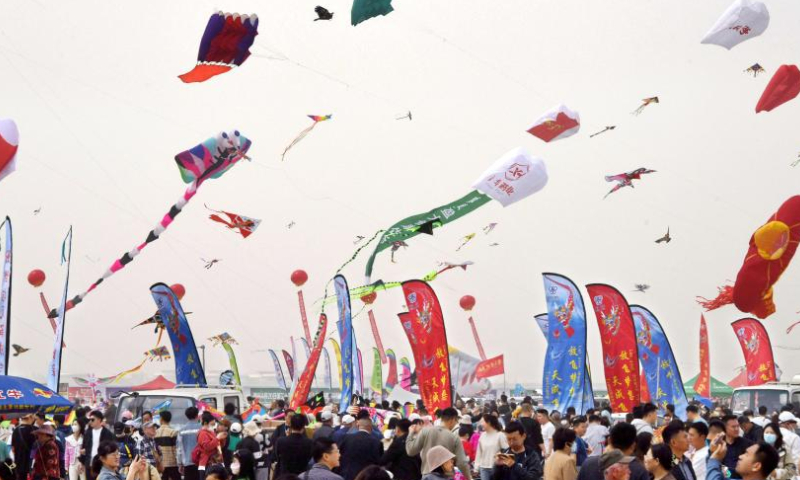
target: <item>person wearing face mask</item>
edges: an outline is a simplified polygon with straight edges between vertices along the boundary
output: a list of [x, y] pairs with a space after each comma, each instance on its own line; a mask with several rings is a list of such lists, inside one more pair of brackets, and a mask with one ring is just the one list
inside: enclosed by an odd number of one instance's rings
[[230, 468], [233, 480], [256, 480], [255, 465], [255, 460], [253, 454], [249, 450], [239, 449], [233, 453], [232, 461]]
[[563, 427], [559, 427], [555, 431], [552, 438], [552, 454], [547, 458], [544, 468], [544, 478], [547, 480], [576, 480], [578, 475], [576, 460], [571, 455], [571, 448], [576, 439], [576, 435], [574, 431]]
[[199, 480], [205, 480], [206, 468], [217, 463], [221, 463], [220, 442], [217, 435], [217, 423], [213, 416], [210, 412], [207, 411], [202, 413], [201, 422], [202, 427], [198, 433], [196, 446], [192, 453], [192, 457], [193, 463], [197, 465]]
[[774, 423], [767, 423], [764, 428], [764, 441], [775, 448], [779, 456], [779, 460], [778, 465], [769, 478], [773, 480], [788, 480], [794, 477], [797, 473], [797, 459], [793, 457], [791, 450], [786, 448], [784, 444], [782, 432], [778, 424]]
[[65, 465], [68, 472], [68, 476], [69, 480], [86, 480], [85, 472], [81, 472], [81, 465], [79, 458], [83, 440], [83, 431], [86, 425], [86, 420], [81, 418], [81, 421], [75, 421], [71, 426], [71, 430], [72, 434], [66, 438], [65, 459]]

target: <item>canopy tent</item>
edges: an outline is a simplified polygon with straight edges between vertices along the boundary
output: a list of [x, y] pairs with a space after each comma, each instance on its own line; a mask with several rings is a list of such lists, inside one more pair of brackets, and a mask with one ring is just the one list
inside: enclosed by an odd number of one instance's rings
[[133, 391], [157, 390], [166, 389], [171, 389], [177, 385], [164, 377], [165, 376], [160, 375], [159, 376], [150, 381], [140, 385], [131, 387], [130, 390]]
[[747, 373], [746, 369], [742, 369], [733, 379], [728, 382], [728, 385], [733, 388], [743, 387], [748, 385], [747, 378]]
[[[713, 397], [732, 396], [733, 390], [730, 386], [720, 381], [712, 376], [710, 379], [711, 396]], [[697, 394], [693, 388], [699, 374], [684, 383], [684, 387], [687, 397], [690, 398], [697, 396]]]

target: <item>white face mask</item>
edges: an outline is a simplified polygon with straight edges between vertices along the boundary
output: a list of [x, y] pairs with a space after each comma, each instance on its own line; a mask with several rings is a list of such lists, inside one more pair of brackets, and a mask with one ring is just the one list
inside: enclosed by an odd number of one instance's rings
[[231, 473], [234, 475], [238, 475], [240, 472], [240, 464], [238, 463], [232, 463], [230, 467], [231, 469]]
[[80, 426], [76, 424], [77, 425], [72, 425], [72, 430], [74, 433], [78, 433], [80, 430]]
[[255, 436], [255, 440], [260, 443], [264, 441], [264, 436], [260, 433]]

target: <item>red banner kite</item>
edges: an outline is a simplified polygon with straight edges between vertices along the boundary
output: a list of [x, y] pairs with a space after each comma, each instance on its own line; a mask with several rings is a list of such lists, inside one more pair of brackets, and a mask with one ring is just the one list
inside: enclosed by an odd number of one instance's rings
[[313, 347], [307, 363], [300, 377], [292, 396], [290, 404], [290, 409], [295, 410], [302, 405], [306, 403], [311, 386], [315, 376], [316, 370], [321, 354], [325, 339], [327, 324], [327, 316], [321, 313], [317, 332], [314, 339]]

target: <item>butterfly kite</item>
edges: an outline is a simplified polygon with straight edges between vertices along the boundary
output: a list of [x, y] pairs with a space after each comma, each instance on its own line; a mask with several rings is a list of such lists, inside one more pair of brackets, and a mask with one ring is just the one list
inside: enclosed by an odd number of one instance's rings
[[747, 69], [744, 71], [747, 73], [752, 73], [754, 78], [758, 76], [758, 74], [763, 73], [765, 72], [764, 68], [757, 63], [755, 63]]
[[223, 344], [229, 344], [227, 345], [235, 344], [239, 344], [236, 340], [226, 332], [225, 332], [218, 335], [208, 338], [212, 342], [212, 346]]
[[[230, 132], [223, 132], [190, 149], [176, 155], [175, 159], [184, 182], [189, 184], [188, 188], [177, 202], [173, 205], [156, 226], [148, 234], [144, 242], [138, 245], [115, 261], [104, 274], [85, 291], [67, 302], [67, 311], [83, 301], [88, 293], [92, 291], [104, 281], [133, 261], [149, 244], [157, 240], [174, 221], [189, 201], [196, 195], [197, 191], [206, 180], [219, 178], [242, 159], [249, 159], [246, 154], [251, 145], [251, 141], [235, 130]], [[59, 315], [55, 309], [50, 312], [49, 318], [55, 318]]]
[[256, 15], [241, 15], [237, 13], [224, 13], [220, 11], [210, 17], [200, 44], [196, 65], [193, 70], [179, 76], [183, 82], [188, 83], [203, 82], [215, 76], [227, 72], [236, 67], [241, 66], [250, 55], [249, 49], [252, 45], [258, 29], [258, 19]]
[[615, 175], [608, 176], [604, 177], [607, 182], [618, 182], [604, 197], [604, 199], [611, 194], [625, 187], [629, 187], [633, 188], [633, 180], [640, 180], [642, 175], [656, 172], [655, 170], [651, 170], [644, 168], [639, 168], [633, 171]]
[[0, 119], [0, 181], [16, 169], [16, 155], [19, 143], [19, 133], [16, 125], [14, 121], [10, 119]]
[[237, 230], [240, 235], [244, 238], [246, 238], [255, 232], [261, 222], [261, 220], [248, 217], [224, 211], [213, 210], [207, 207], [206, 208], [219, 214], [227, 216], [229, 220], [227, 220], [216, 214], [212, 214], [208, 217], [213, 221], [221, 223], [232, 230]]
[[300, 132], [285, 149], [281, 156], [283, 161], [288, 151], [303, 139], [306, 135], [312, 131], [317, 124], [321, 122], [326, 121], [332, 118], [332, 113], [327, 115], [306, 115], [314, 121], [311, 125]]
[[656, 95], [655, 97], [651, 97], [643, 99], [642, 101], [643, 103], [631, 114], [637, 115], [641, 114], [646, 107], [651, 104], [656, 104], [660, 103], [659, 99]]

